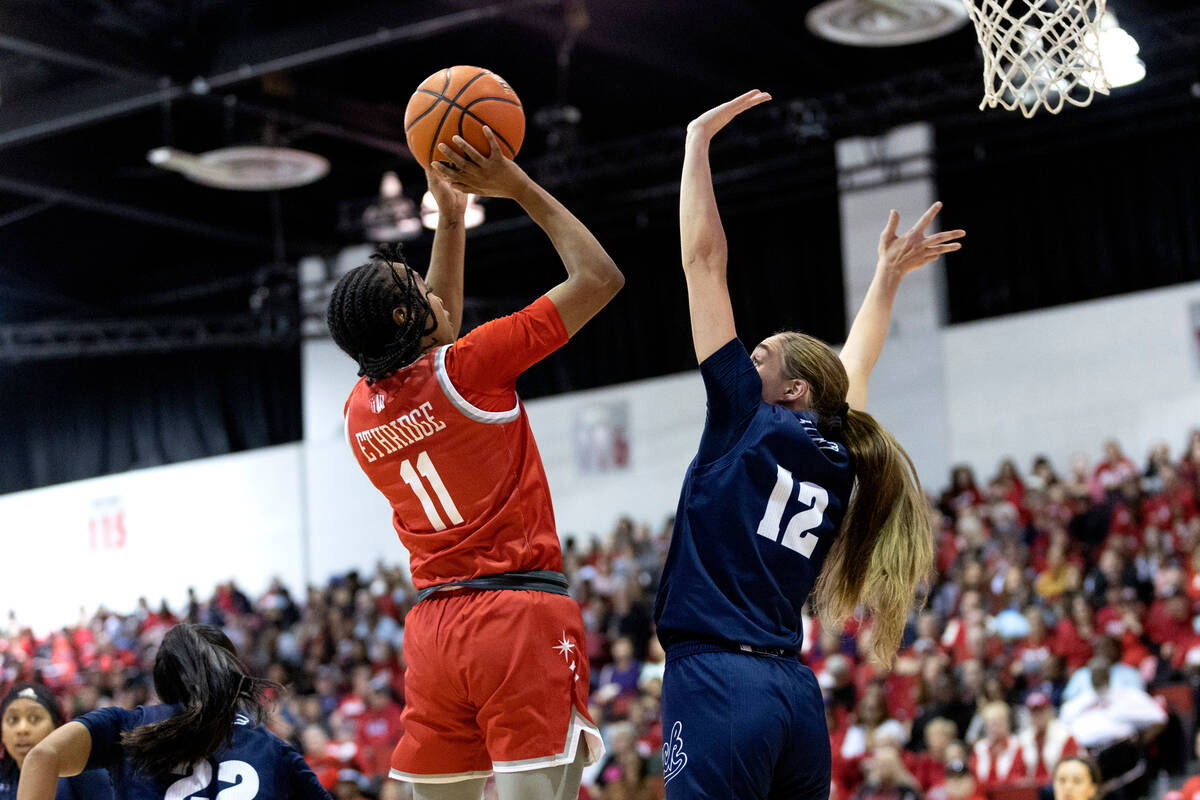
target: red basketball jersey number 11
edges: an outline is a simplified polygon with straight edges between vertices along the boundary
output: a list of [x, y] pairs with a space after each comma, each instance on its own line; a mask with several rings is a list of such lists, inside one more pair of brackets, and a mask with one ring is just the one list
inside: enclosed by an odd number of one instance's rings
[[443, 511], [452, 524], [460, 526], [464, 521], [426, 451], [421, 451], [417, 458], [415, 470], [411, 460], [405, 459], [400, 466], [400, 476], [415, 493], [430, 523], [435, 530], [440, 531], [447, 527], [424, 484], [422, 479], [428, 481]]

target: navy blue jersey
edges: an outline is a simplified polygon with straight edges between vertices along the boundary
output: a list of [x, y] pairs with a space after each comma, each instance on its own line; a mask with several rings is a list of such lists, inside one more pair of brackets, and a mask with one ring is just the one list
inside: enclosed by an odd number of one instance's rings
[[[75, 776], [59, 779], [54, 800], [112, 800], [113, 792], [108, 775], [102, 770], [87, 770]], [[5, 758], [0, 763], [0, 800], [16, 800], [20, 772], [11, 758]]]
[[842, 520], [853, 483], [852, 461], [844, 444], [824, 439], [817, 429], [815, 412], [796, 412], [763, 402], [761, 381], [743, 345], [735, 338], [700, 364], [708, 401], [707, 419], [697, 455], [687, 470], [655, 610], [660, 637], [669, 642], [694, 634], [763, 647], [799, 649], [802, 640], [801, 608], [811, 591]]
[[88, 728], [93, 742], [86, 769], [106, 768], [111, 776], [115, 795], [118, 800], [162, 800], [166, 798], [218, 798], [222, 800], [279, 800], [301, 798], [316, 800], [330, 800], [330, 796], [297, 751], [260, 726], [252, 725], [246, 717], [238, 715], [230, 746], [217, 752], [212, 758], [190, 766], [181, 766], [175, 774], [153, 778], [132, 768], [120, 742], [121, 732], [166, 719], [178, 711], [176, 705], [140, 706], [133, 710], [106, 707], [76, 719]]

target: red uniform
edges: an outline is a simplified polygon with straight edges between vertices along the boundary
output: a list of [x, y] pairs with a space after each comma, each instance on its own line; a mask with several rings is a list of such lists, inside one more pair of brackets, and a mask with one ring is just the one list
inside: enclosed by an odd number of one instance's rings
[[[562, 558], [545, 474], [524, 408], [514, 392], [519, 374], [567, 342], [568, 334], [552, 301], [545, 296], [518, 313], [486, 323], [454, 343], [429, 352], [410, 365], [375, 383], [359, 380], [346, 404], [347, 437], [363, 471], [392, 504], [394, 525], [409, 555], [413, 584], [417, 589], [499, 573], [562, 569]], [[435, 594], [407, 615], [404, 653], [407, 664], [404, 734], [392, 757], [391, 777], [426, 782], [453, 782], [501, 771], [534, 769], [571, 762], [582, 737], [592, 763], [603, 753], [597, 729], [587, 714], [588, 662], [577, 655], [585, 639], [579, 607], [569, 597], [533, 591], [454, 591]]]

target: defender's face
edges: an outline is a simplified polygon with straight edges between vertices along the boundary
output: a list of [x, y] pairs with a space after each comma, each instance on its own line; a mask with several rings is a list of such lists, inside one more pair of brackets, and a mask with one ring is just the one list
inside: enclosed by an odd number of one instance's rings
[[769, 337], [754, 348], [750, 355], [751, 360], [762, 381], [762, 397], [765, 402], [778, 405], [789, 404], [800, 398], [803, 394], [804, 382], [797, 379], [784, 378], [782, 347], [777, 337]]

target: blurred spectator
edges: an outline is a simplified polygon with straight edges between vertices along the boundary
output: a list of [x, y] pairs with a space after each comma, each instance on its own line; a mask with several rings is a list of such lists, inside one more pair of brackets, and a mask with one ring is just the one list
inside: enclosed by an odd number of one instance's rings
[[1090, 687], [1063, 705], [1061, 719], [1079, 744], [1092, 750], [1119, 740], [1135, 737], [1145, 742], [1157, 735], [1167, 720], [1166, 711], [1142, 689], [1130, 686], [1110, 686], [1111, 664], [1105, 657], [1098, 657], [1089, 664]]
[[1011, 735], [1011, 713], [1008, 705], [1002, 701], [988, 702], [981, 711], [985, 734], [975, 745], [972, 754], [972, 767], [978, 788], [986, 792], [990, 787], [1017, 782], [1027, 777], [1027, 768], [1018, 739]]
[[366, 800], [363, 793], [369, 790], [369, 783], [363, 774], [353, 769], [344, 769], [338, 772], [336, 785], [333, 794], [335, 800]]
[[1076, 755], [1079, 751], [1078, 745], [1064, 724], [1055, 718], [1055, 710], [1048, 696], [1040, 692], [1033, 692], [1026, 699], [1025, 704], [1030, 714], [1030, 724], [1017, 734], [1025, 766], [1025, 775], [1041, 786], [1049, 783], [1055, 767], [1061, 759]]
[[1117, 440], [1111, 439], [1104, 443], [1104, 458], [1098, 463], [1093, 472], [1093, 478], [1103, 492], [1110, 494], [1118, 491], [1123, 483], [1138, 476], [1137, 466], [1123, 453]]
[[1101, 777], [1095, 765], [1088, 759], [1077, 756], [1061, 760], [1054, 770], [1052, 784], [1054, 800], [1095, 800], [1100, 796], [1101, 786]]
[[888, 745], [875, 748], [869, 758], [864, 761], [865, 780], [854, 795], [855, 800], [920, 800], [921, 796], [919, 784], [914, 776], [906, 770], [901, 760], [899, 751], [896, 747]]
[[[982, 488], [967, 465], [956, 466], [949, 487], [932, 503], [938, 572], [929, 585], [929, 605], [914, 617], [892, 673], [883, 673], [859, 657], [866, 630], [828, 630], [806, 616], [803, 660], [816, 672], [826, 700], [838, 799], [850, 800], [861, 790], [879, 750], [900, 745], [899, 762], [931, 800], [967, 798], [985, 791], [969, 774], [944, 781], [949, 763], [979, 761], [955, 736], [978, 738], [992, 761], [1008, 760], [1011, 740], [1018, 743], [1013, 765], [1042, 781], [1069, 714], [1096, 701], [1095, 713], [1127, 687], [1144, 700], [1148, 687], [1200, 679], [1200, 648], [1196, 612], [1200, 605], [1200, 431], [1195, 429], [1174, 463], [1160, 443], [1151, 450], [1144, 472], [1129, 469], [1126, 457], [1111, 446], [1096, 466], [1081, 456], [1060, 476], [1044, 456], [1023, 477], [1009, 458]], [[0, 684], [42, 677], [73, 716], [107, 704], [129, 705], [149, 700], [148, 669], [162, 631], [179, 617], [217, 624], [242, 646], [248, 666], [282, 685], [270, 729], [299, 746], [325, 786], [336, 789], [338, 771], [356, 769], [376, 787], [384, 778], [404, 702], [403, 621], [416, 596], [403, 568], [378, 563], [372, 571], [352, 572], [302, 590], [275, 581], [261, 594], [248, 594], [234, 582], [192, 589], [178, 612], [142, 597], [133, 609], [102, 609], [46, 636], [35, 635], [11, 615], [0, 639]], [[661, 650], [650, 626], [650, 606], [671, 532], [670, 523], [652, 528], [626, 519], [608, 536], [572, 538], [564, 548], [564, 568], [583, 613], [594, 690], [591, 702], [607, 742], [621, 739], [625, 762], [606, 761], [608, 787], [593, 794], [616, 797], [661, 791]], [[1016, 717], [1003, 737], [988, 731], [983, 709], [998, 702]], [[1109, 690], [1094, 692], [1089, 660], [1107, 658]], [[1091, 734], [1115, 725], [1137, 728], [1119, 709], [1086, 726]], [[409, 797], [406, 785], [384, 780], [380, 795]], [[1130, 745], [1135, 762], [1147, 758], [1144, 731]], [[882, 781], [870, 790], [904, 793]], [[1162, 713], [1137, 703], [1149, 718]], [[1057, 722], [1052, 707], [1066, 703]]]
[[[1184, 782], [1181, 788], [1181, 797], [1177, 800], [1200, 800], [1200, 774], [1193, 774]], [[1193, 754], [1200, 760], [1200, 731], [1197, 731], [1194, 740]]]
[[358, 721], [356, 742], [357, 746], [357, 761], [369, 776], [388, 775], [392, 753], [403, 731], [401, 706], [392, 699], [390, 692], [390, 686], [386, 676], [379, 676], [368, 684], [364, 711]]
[[974, 776], [968, 765], [963, 760], [955, 759], [946, 765], [943, 785], [929, 794], [931, 800], [985, 800], [985, 795], [979, 790]]

